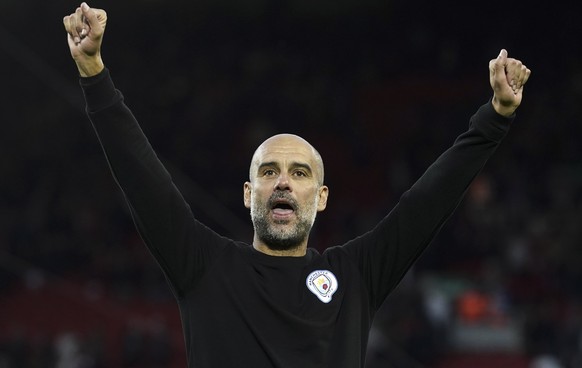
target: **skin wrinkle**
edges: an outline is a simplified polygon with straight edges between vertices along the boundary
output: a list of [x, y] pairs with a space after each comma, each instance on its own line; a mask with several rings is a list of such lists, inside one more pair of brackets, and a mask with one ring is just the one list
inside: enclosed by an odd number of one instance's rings
[[268, 139], [259, 146], [255, 151], [252, 158], [250, 167], [249, 172], [249, 177], [251, 181], [255, 178], [257, 172], [259, 172], [258, 164], [258, 158], [265, 149], [265, 145], [269, 143], [273, 139], [280, 137], [293, 137], [307, 145], [311, 150], [316, 163], [317, 172], [318, 176], [318, 182], [320, 186], [323, 185], [324, 179], [324, 167], [323, 160], [319, 152], [310, 144], [306, 140], [299, 136], [290, 134], [280, 134], [272, 137]]

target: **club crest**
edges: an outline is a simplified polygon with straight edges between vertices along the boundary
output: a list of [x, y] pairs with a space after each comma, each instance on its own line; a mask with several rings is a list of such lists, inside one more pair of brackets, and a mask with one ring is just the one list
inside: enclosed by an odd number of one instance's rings
[[338, 283], [336, 278], [334, 274], [330, 271], [326, 270], [316, 270], [311, 273], [307, 276], [306, 281], [307, 288], [323, 302], [328, 304], [332, 299], [333, 294], [337, 291], [338, 287]]

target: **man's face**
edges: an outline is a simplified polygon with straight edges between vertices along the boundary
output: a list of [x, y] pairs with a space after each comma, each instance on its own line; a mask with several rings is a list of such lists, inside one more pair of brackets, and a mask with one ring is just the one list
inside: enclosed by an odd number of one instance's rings
[[326, 186], [322, 185], [323, 177], [323, 165], [316, 151], [305, 141], [297, 136], [289, 135], [278, 135], [267, 140], [256, 151], [251, 164], [250, 175], [250, 182], [246, 182], [244, 186], [244, 195], [245, 205], [250, 210], [256, 238], [272, 250], [289, 250], [306, 245], [307, 239], [316, 217], [316, 213], [323, 210], [326, 205], [328, 190]]

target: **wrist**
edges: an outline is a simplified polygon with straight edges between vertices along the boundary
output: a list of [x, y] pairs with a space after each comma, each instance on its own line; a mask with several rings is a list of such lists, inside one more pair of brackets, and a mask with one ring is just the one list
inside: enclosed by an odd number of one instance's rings
[[498, 98], [494, 95], [491, 102], [494, 109], [499, 115], [501, 115], [505, 117], [510, 117], [515, 111], [517, 107], [512, 105], [507, 105], [500, 102]]
[[102, 72], [105, 67], [101, 57], [98, 55], [90, 58], [76, 59], [75, 60], [80, 76], [86, 78], [94, 76]]

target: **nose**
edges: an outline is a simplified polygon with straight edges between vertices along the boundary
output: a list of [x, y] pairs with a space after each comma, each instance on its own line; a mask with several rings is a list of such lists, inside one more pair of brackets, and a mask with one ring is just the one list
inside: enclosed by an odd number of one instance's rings
[[291, 189], [289, 180], [289, 176], [285, 173], [281, 173], [278, 177], [276, 183], [275, 189], [283, 191], [284, 190], [290, 191]]

